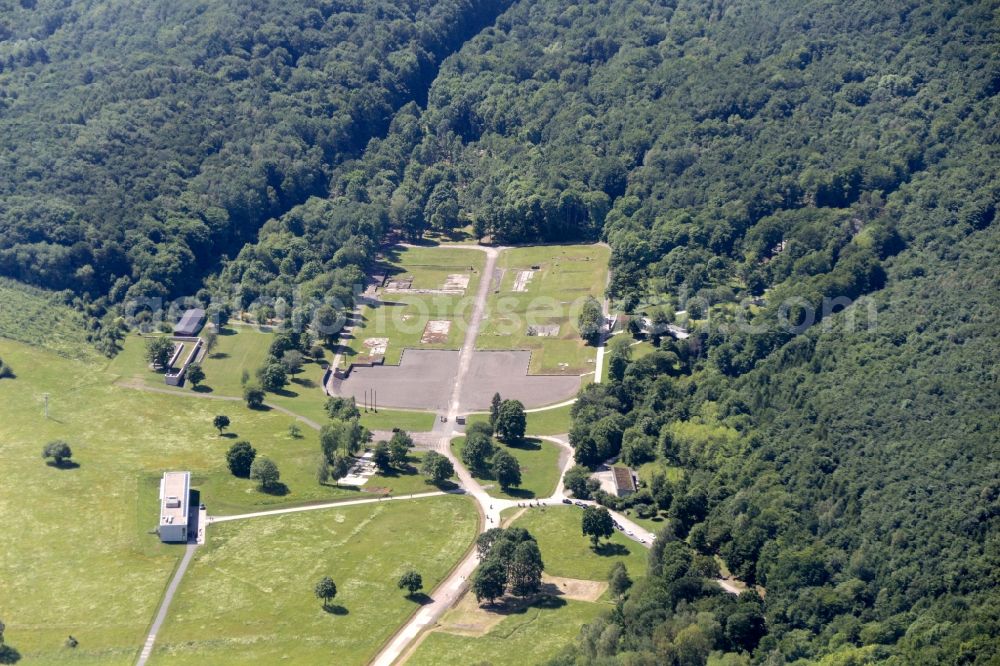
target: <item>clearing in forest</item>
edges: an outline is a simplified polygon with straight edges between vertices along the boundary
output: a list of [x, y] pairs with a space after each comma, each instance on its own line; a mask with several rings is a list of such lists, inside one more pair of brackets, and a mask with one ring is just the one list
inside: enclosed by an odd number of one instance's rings
[[496, 267], [502, 276], [489, 295], [486, 315], [476, 341], [476, 350], [527, 350], [531, 352], [529, 374], [583, 375], [593, 371], [596, 352], [580, 338], [576, 319], [588, 295], [602, 300], [608, 273], [609, 250], [605, 245], [577, 245], [538, 246], [506, 249], [499, 257]]

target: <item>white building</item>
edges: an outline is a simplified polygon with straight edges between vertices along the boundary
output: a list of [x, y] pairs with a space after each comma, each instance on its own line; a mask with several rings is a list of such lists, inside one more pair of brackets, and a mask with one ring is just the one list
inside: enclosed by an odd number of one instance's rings
[[160, 495], [161, 507], [158, 531], [161, 541], [166, 542], [188, 542], [188, 518], [190, 483], [190, 472], [165, 472], [160, 485]]

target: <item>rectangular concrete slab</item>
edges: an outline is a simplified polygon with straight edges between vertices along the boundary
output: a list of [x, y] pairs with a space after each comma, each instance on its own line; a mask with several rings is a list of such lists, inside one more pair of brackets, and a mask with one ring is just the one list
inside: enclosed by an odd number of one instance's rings
[[[447, 409], [458, 371], [459, 351], [405, 349], [399, 366], [392, 365], [355, 368], [348, 378], [334, 381], [333, 390], [336, 395], [355, 398], [362, 405], [367, 391], [376, 390], [378, 406], [440, 411]], [[581, 384], [580, 376], [527, 375], [530, 351], [478, 351], [473, 353], [460, 400], [460, 412], [488, 410], [493, 393], [498, 392], [506, 399], [519, 399], [527, 409], [561, 402], [574, 397]]]

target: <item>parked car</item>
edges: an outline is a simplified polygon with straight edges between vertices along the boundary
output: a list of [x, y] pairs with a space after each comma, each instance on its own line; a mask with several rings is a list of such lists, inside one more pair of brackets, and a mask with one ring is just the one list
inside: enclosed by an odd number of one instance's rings
[[571, 505], [572, 503], [572, 501], [571, 500], [567, 498], [563, 498], [562, 501], [563, 504]]
[[582, 508], [586, 508], [587, 505], [583, 502], [581, 501], [577, 501], [575, 504], [580, 507]]

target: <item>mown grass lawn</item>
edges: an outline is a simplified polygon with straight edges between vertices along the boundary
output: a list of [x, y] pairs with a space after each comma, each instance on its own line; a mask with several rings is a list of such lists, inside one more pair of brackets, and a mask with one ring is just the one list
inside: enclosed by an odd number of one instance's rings
[[[256, 370], [264, 364], [274, 334], [269, 331], [262, 331], [252, 326], [230, 325], [223, 328], [212, 351], [203, 362], [206, 380], [197, 390], [188, 384], [175, 390], [181, 393], [192, 391], [217, 397], [228, 396], [242, 399], [244, 370], [253, 382]], [[267, 392], [266, 401], [321, 424], [325, 423], [328, 417], [325, 407], [327, 396], [322, 388], [323, 369], [317, 362], [307, 362], [299, 373], [291, 377], [288, 385], [279, 392]], [[119, 375], [125, 380], [160, 389], [171, 389], [164, 383], [162, 374], [150, 370], [144, 358], [145, 338], [131, 334], [126, 338], [123, 350], [108, 364], [108, 371]], [[427, 412], [380, 409], [378, 413], [362, 410], [361, 423], [370, 429], [388, 430], [397, 427], [410, 431], [427, 431], [433, 427], [434, 414]], [[242, 403], [234, 403], [228, 409], [238, 412]], [[290, 424], [294, 418], [283, 416]]]
[[[527, 424], [525, 433], [529, 436], [551, 436], [568, 433], [571, 425], [571, 413], [572, 405], [565, 405], [560, 407], [538, 411], [530, 411], [526, 413]], [[489, 423], [489, 413], [475, 413], [467, 416], [467, 424], [470, 425], [477, 422]]]
[[601, 540], [601, 545], [596, 552], [592, 549], [590, 539], [582, 535], [581, 529], [583, 509], [575, 506], [560, 505], [529, 509], [515, 521], [514, 525], [527, 529], [537, 540], [543, 559], [546, 573], [556, 576], [601, 581], [606, 581], [608, 572], [615, 561], [623, 561], [633, 579], [646, 574], [647, 549], [616, 531], [610, 540]]
[[[595, 349], [581, 340], [577, 326], [577, 317], [588, 294], [601, 299], [605, 288], [609, 251], [603, 245], [555, 245], [506, 249], [497, 260], [497, 268], [504, 272], [498, 293], [491, 292], [487, 306], [487, 314], [476, 342], [477, 349], [527, 349], [533, 351], [528, 371], [533, 374], [582, 374], [594, 371]], [[559, 325], [558, 335], [552, 337], [527, 335], [529, 325]], [[533, 266], [538, 266], [523, 291], [513, 291], [520, 271], [531, 271]]]
[[[390, 279], [413, 278], [411, 289], [441, 289], [450, 274], [467, 274], [470, 279], [464, 295], [381, 293], [381, 303], [374, 307], [367, 305], [360, 307], [357, 325], [341, 339], [344, 366], [355, 356], [369, 353], [364, 341], [374, 338], [388, 338], [385, 359], [386, 364], [398, 364], [404, 349], [457, 349], [461, 346], [467, 322], [470, 317], [485, 263], [485, 255], [482, 251], [459, 248], [423, 247], [402, 248], [392, 248], [387, 257], [390, 267]], [[421, 343], [425, 325], [432, 320], [450, 321], [451, 325], [446, 340], [433, 343]]]
[[[486, 491], [493, 497], [522, 500], [550, 497], [555, 490], [560, 476], [559, 463], [559, 447], [548, 441], [527, 438], [522, 444], [507, 446], [494, 440], [495, 447], [503, 447], [517, 459], [521, 470], [522, 482], [520, 486], [509, 488], [506, 492], [502, 490], [497, 482], [488, 476], [474, 476], [483, 484], [492, 486]], [[465, 442], [464, 436], [452, 440], [451, 447], [460, 461]]]
[[494, 666], [514, 666], [544, 664], [578, 636], [581, 627], [612, 608], [611, 604], [602, 602], [570, 601], [536, 605], [510, 615], [481, 637], [465, 636], [436, 631], [429, 634], [406, 663], [410, 666], [438, 666], [442, 664], [490, 664]]
[[[273, 411], [253, 411], [238, 403], [159, 394], [114, 385], [119, 376], [106, 370], [106, 363], [94, 364], [67, 359], [45, 350], [0, 338], [0, 356], [15, 369], [18, 378], [0, 380], [0, 453], [5, 481], [0, 484], [0, 521], [7, 536], [0, 541], [0, 598], [7, 641], [23, 655], [25, 663], [133, 664], [168, 579], [181, 555], [181, 549], [160, 544], [154, 533], [158, 514], [158, 481], [164, 470], [190, 470], [204, 502], [213, 514], [236, 513], [303, 502], [361, 497], [358, 491], [318, 485], [314, 474], [320, 449], [316, 432], [303, 427], [301, 440], [288, 435], [289, 416]], [[244, 438], [277, 463], [288, 492], [283, 496], [261, 493], [252, 480], [234, 478], [226, 468], [225, 451], [238, 438]], [[46, 465], [39, 455], [45, 442], [60, 438], [70, 442], [78, 468], [57, 469]], [[426, 489], [421, 476], [415, 474], [369, 482], [398, 494]], [[219, 412], [231, 417], [230, 437], [219, 436], [211, 421]], [[70, 633], [81, 642], [72, 652], [62, 646]], [[44, 418], [42, 395], [48, 393], [51, 419]]]
[[[419, 605], [397, 588], [398, 577], [410, 567], [420, 572], [428, 592], [441, 580], [471, 544], [477, 530], [478, 514], [468, 497], [446, 496], [434, 498], [348, 507], [218, 524], [211, 528], [207, 545], [198, 551], [179, 590], [153, 654], [152, 664], [182, 664], [313, 663], [364, 664]], [[327, 574], [336, 582], [338, 593], [328, 613], [312, 592], [316, 582]]]

